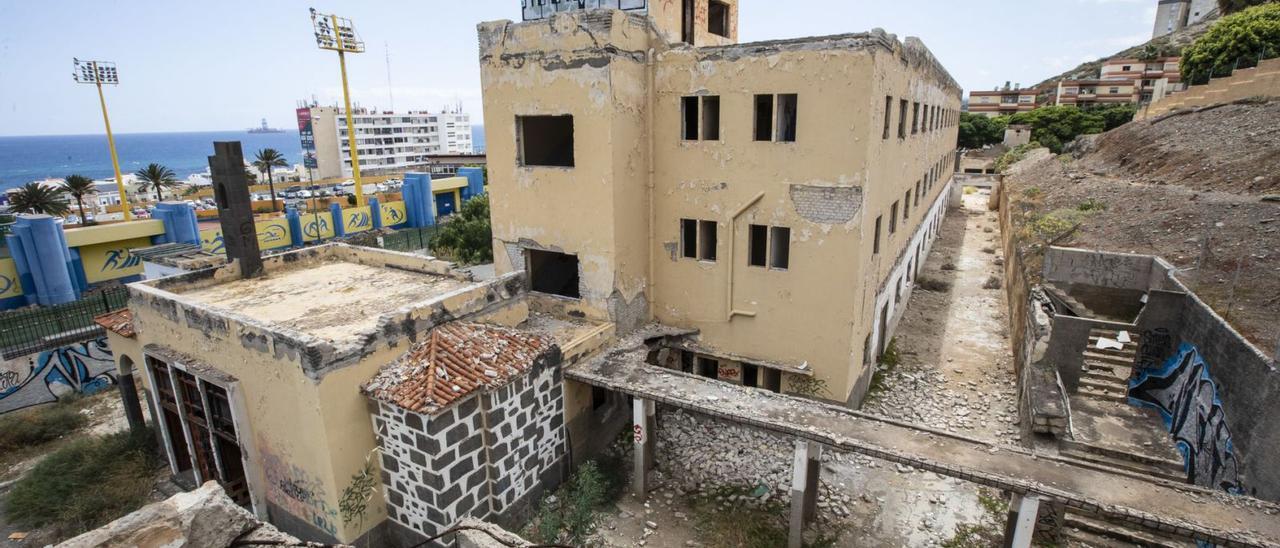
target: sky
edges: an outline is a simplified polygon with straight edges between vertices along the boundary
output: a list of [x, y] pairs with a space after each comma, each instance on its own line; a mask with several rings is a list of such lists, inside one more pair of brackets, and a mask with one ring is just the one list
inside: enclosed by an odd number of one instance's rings
[[[333, 105], [342, 98], [336, 53], [315, 48], [308, 7], [349, 17], [366, 43], [367, 53], [349, 56], [348, 67], [353, 101], [363, 106], [401, 110], [439, 110], [458, 103], [478, 121], [482, 119], [476, 22], [520, 18], [520, 0], [319, 0], [315, 3], [290, 0], [61, 0], [46, 2], [0, 0], [0, 136], [101, 133], [103, 123], [93, 87], [72, 82], [72, 57], [115, 61], [122, 84], [106, 89], [113, 128], [117, 133], [232, 130], [255, 126], [265, 117], [273, 127], [295, 127], [294, 109], [303, 98]], [[991, 89], [1008, 81], [1030, 85], [1087, 61], [1113, 54], [1150, 38], [1157, 0], [903, 0], [869, 2], [865, 0], [740, 0], [739, 39], [744, 42], [863, 31], [878, 27], [900, 37], [919, 36], [965, 90]]]

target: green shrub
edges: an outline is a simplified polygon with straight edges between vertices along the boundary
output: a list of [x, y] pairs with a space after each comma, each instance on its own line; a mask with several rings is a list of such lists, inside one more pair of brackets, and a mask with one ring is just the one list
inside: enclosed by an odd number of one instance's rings
[[1008, 123], [1008, 116], [989, 117], [982, 114], [977, 114], [962, 112], [958, 126], [958, 147], [972, 149], [979, 149], [986, 145], [1001, 143], [1004, 138], [1004, 133]]
[[1097, 211], [1106, 210], [1107, 208], [1106, 204], [1093, 198], [1090, 198], [1078, 204], [1077, 209], [1080, 211]]
[[557, 492], [554, 498], [550, 497], [544, 501], [526, 529], [526, 534], [545, 544], [561, 542], [576, 546], [584, 545], [586, 540], [595, 531], [597, 514], [608, 501], [607, 494], [611, 491], [610, 481], [601, 472], [596, 462], [588, 461], [580, 466], [568, 481]]
[[50, 454], [14, 485], [9, 495], [5, 510], [8, 520], [22, 527], [51, 527], [59, 537], [67, 537], [95, 528], [135, 510], [148, 502], [160, 461], [154, 450], [154, 437], [148, 432], [136, 434], [121, 432], [107, 436], [89, 437], [72, 442]]
[[441, 224], [431, 241], [430, 246], [433, 252], [464, 264], [481, 264], [493, 261], [493, 245], [488, 194], [483, 194], [467, 201], [453, 218]]
[[1033, 141], [1032, 142], [1018, 146], [1004, 153], [996, 162], [994, 167], [997, 173], [1002, 173], [1014, 164], [1022, 160], [1026, 155], [1030, 151], [1040, 147], [1039, 142]]
[[36, 446], [52, 441], [81, 428], [87, 424], [87, 418], [79, 412], [79, 407], [64, 403], [49, 406], [44, 406], [12, 413], [0, 417], [0, 454], [26, 447]]
[[1204, 83], [1211, 77], [1221, 77], [1229, 75], [1234, 68], [1246, 68], [1256, 66], [1259, 60], [1280, 55], [1280, 3], [1269, 3], [1248, 8], [1224, 17], [1218, 21], [1203, 35], [1183, 51], [1180, 62], [1180, 70], [1183, 81], [1198, 84]]
[[1062, 152], [1064, 145], [1080, 135], [1102, 133], [1106, 128], [1106, 121], [1101, 114], [1082, 110], [1073, 106], [1046, 106], [1026, 112], [1017, 113], [1010, 118], [1010, 124], [1019, 124], [1032, 126], [1032, 140], [1049, 149], [1056, 154]]

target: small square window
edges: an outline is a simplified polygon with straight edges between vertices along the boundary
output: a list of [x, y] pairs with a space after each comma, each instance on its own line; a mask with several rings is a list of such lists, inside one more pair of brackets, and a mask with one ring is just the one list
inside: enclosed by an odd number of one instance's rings
[[516, 116], [517, 127], [519, 159], [521, 166], [541, 166], [574, 167], [574, 129], [572, 116]]
[[708, 15], [708, 32], [715, 35], [728, 38], [730, 25], [730, 7], [727, 3], [716, 0], [709, 0]]

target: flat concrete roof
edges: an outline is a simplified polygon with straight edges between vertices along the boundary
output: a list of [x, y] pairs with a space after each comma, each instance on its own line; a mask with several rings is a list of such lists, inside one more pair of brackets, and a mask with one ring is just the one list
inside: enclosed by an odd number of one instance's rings
[[452, 277], [350, 262], [338, 257], [326, 257], [304, 267], [271, 272], [262, 278], [232, 280], [219, 284], [186, 291], [176, 290], [183, 300], [233, 312], [267, 323], [283, 326], [335, 343], [354, 341], [376, 326], [381, 316], [407, 304], [446, 294], [472, 284]]

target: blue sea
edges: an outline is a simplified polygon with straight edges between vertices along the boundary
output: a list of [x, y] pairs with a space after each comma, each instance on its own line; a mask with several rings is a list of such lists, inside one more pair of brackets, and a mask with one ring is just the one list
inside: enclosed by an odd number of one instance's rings
[[[115, 139], [122, 173], [132, 173], [151, 163], [158, 163], [171, 169], [182, 180], [191, 174], [204, 172], [208, 165], [207, 157], [213, 153], [212, 143], [216, 141], [240, 141], [247, 160], [260, 148], [275, 148], [286, 156], [290, 164], [301, 163], [301, 148], [298, 133], [294, 131], [266, 134], [253, 134], [243, 131], [224, 131], [218, 132], [146, 133], [116, 134]], [[0, 137], [0, 192], [32, 181], [78, 174], [97, 179], [106, 179], [114, 177], [107, 142], [104, 135], [28, 136]], [[477, 150], [483, 150], [485, 145], [483, 126], [474, 126], [473, 143]]]

